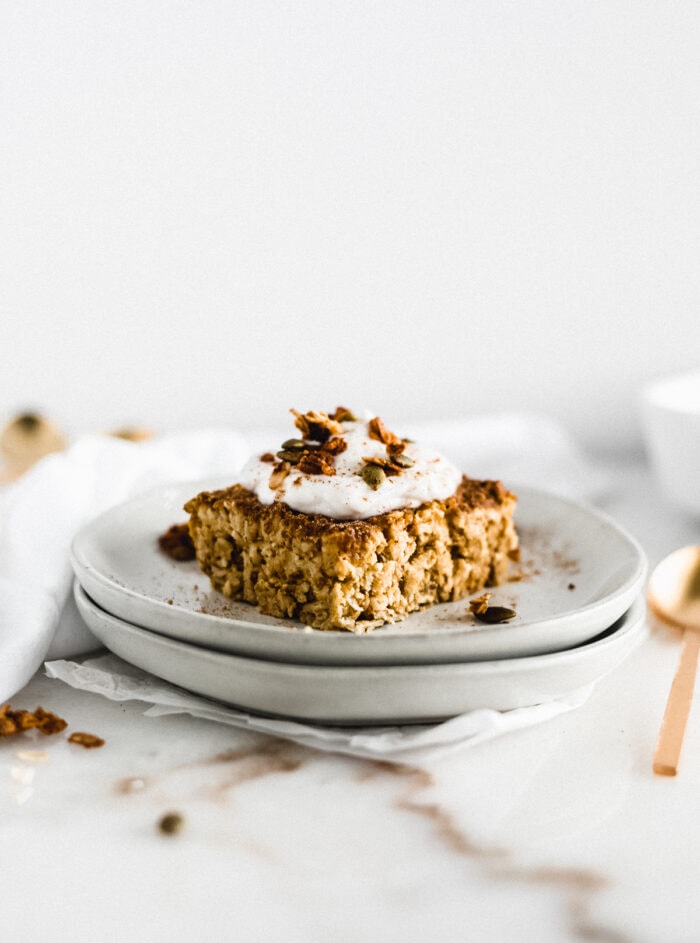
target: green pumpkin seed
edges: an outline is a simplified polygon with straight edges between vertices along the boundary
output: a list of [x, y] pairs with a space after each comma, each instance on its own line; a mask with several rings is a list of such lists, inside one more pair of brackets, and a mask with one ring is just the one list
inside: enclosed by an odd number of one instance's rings
[[302, 456], [302, 451], [283, 449], [276, 453], [279, 458], [292, 464], [298, 464]]
[[374, 490], [376, 490], [383, 484], [386, 479], [386, 475], [383, 469], [376, 465], [368, 464], [363, 467], [361, 471], [361, 476], [367, 485]]
[[291, 438], [282, 443], [281, 450], [302, 450], [307, 447], [303, 440], [295, 438]]
[[184, 818], [180, 813], [172, 812], [162, 816], [158, 823], [158, 827], [161, 833], [169, 835], [175, 835], [182, 831], [184, 824]]
[[415, 461], [409, 456], [403, 453], [400, 453], [395, 455], [391, 456], [391, 460], [398, 466], [403, 469], [407, 469], [412, 467], [415, 465]]

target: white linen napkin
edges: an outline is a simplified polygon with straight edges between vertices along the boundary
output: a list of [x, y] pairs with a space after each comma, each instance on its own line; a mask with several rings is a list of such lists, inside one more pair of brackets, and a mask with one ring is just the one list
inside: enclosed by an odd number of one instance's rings
[[99, 643], [82, 622], [69, 596], [73, 579], [68, 553], [73, 537], [84, 524], [104, 510], [150, 488], [172, 482], [194, 480], [211, 475], [233, 475], [249, 454], [247, 445], [238, 433], [228, 430], [206, 430], [135, 443], [105, 436], [83, 437], [64, 452], [48, 455], [18, 480], [0, 490], [0, 704], [6, 701], [25, 685], [47, 657], [73, 656], [99, 647]]
[[[268, 438], [265, 432], [243, 436], [233, 430], [217, 429], [160, 437], [140, 444], [102, 436], [82, 437], [64, 452], [47, 456], [16, 482], [0, 489], [0, 704], [14, 697], [46, 660], [74, 657], [99, 647], [99, 643], [83, 624], [70, 597], [71, 575], [69, 548], [74, 535], [89, 520], [107, 508], [163, 483], [233, 475], [252, 451], [270, 448], [280, 437]], [[597, 468], [589, 462], [559, 425], [545, 417], [522, 414], [506, 414], [435, 424], [425, 424], [401, 431], [439, 448], [473, 477], [499, 477], [508, 485], [529, 484], [572, 496], [590, 498], [599, 494], [605, 482]]]

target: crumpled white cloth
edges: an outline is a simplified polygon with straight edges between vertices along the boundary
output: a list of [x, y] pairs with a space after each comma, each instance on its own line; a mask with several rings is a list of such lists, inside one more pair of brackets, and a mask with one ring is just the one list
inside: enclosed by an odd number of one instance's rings
[[[140, 444], [103, 436], [82, 437], [63, 452], [47, 456], [20, 479], [0, 490], [0, 704], [14, 696], [46, 660], [75, 657], [100, 647], [81, 619], [71, 598], [70, 545], [75, 534], [90, 519], [110, 507], [158, 485], [210, 477], [233, 477], [250, 453], [270, 447], [289, 431], [241, 434], [228, 429], [213, 429], [160, 437]], [[605, 483], [598, 468], [587, 460], [562, 427], [547, 417], [514, 413], [446, 422], [416, 424], [400, 431], [441, 450], [474, 477], [498, 477], [514, 487], [527, 484], [575, 497], [592, 498], [600, 493]]]
[[0, 490], [0, 704], [7, 700], [23, 687], [46, 659], [80, 654], [100, 646], [79, 617], [70, 593], [73, 577], [68, 555], [72, 539], [83, 525], [106, 509], [147, 490], [170, 482], [194, 480], [210, 475], [233, 475], [248, 455], [248, 446], [237, 432], [218, 429], [175, 435], [138, 443], [105, 436], [93, 436], [80, 439], [64, 452], [48, 455], [17, 481]]
[[551, 719], [578, 707], [586, 701], [595, 685], [589, 685], [551, 702], [505, 711], [481, 708], [436, 724], [354, 728], [323, 726], [253, 715], [183, 691], [125, 662], [116, 656], [107, 654], [78, 663], [67, 660], [48, 661], [45, 666], [48, 677], [61, 680], [77, 689], [92, 692], [118, 702], [137, 700], [152, 705], [144, 714], [150, 716], [184, 713], [247, 730], [281, 737], [320, 750], [399, 763], [419, 763], [437, 760], [454, 751], [477, 745], [505, 733], [513, 732]]

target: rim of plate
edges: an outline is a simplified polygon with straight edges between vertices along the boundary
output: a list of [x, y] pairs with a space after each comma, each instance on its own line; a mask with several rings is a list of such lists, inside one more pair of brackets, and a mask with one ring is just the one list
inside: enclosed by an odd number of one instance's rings
[[321, 673], [326, 677], [331, 673], [338, 672], [349, 677], [360, 672], [366, 676], [381, 675], [387, 672], [409, 674], [417, 671], [420, 675], [447, 674], [462, 670], [472, 675], [493, 672], [508, 673], [575, 660], [581, 656], [613, 645], [641, 628], [645, 621], [646, 605], [644, 595], [640, 593], [629, 608], [610, 626], [593, 638], [568, 649], [512, 658], [442, 663], [380, 665], [331, 665], [273, 661], [232, 652], [225, 652], [199, 646], [163, 635], [123, 619], [103, 609], [91, 598], [80, 584], [74, 580], [74, 595], [79, 609], [87, 608], [104, 623], [116, 625], [120, 631], [130, 632], [161, 648], [194, 654], [198, 658], [219, 664], [231, 660], [248, 664], [252, 666], [261, 665], [268, 671], [304, 676]]

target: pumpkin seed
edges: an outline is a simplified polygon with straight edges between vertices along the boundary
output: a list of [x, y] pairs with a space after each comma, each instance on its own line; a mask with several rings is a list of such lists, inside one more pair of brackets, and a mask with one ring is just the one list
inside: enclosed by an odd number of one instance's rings
[[409, 456], [403, 453], [401, 453], [391, 456], [393, 463], [403, 469], [407, 469], [412, 467], [415, 465], [415, 461]]
[[180, 813], [172, 812], [162, 816], [158, 823], [158, 827], [161, 833], [169, 835], [173, 835], [181, 832], [184, 826], [184, 818]]
[[361, 476], [367, 485], [374, 490], [376, 490], [383, 484], [386, 479], [386, 475], [383, 469], [376, 465], [368, 464], [363, 467], [361, 471]]
[[488, 606], [483, 613], [475, 612], [474, 614], [477, 619], [485, 623], [494, 624], [509, 621], [514, 618], [517, 614], [514, 610], [506, 607], [498, 606]]
[[296, 450], [282, 449], [276, 453], [279, 458], [292, 464], [298, 464], [302, 456], [301, 450]]
[[282, 443], [281, 450], [302, 450], [307, 447], [303, 440], [295, 438], [291, 438]]

